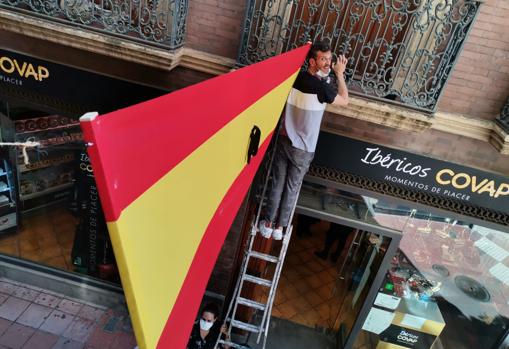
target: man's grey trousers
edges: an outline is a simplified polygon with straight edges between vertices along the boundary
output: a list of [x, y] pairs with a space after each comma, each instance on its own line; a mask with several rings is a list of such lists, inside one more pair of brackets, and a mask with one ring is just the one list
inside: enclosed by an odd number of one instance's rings
[[301, 184], [306, 173], [314, 156], [314, 152], [308, 152], [293, 147], [287, 136], [279, 135], [276, 145], [276, 150], [272, 168], [272, 179], [268, 199], [267, 214], [266, 219], [278, 226], [288, 226], [291, 213], [299, 194]]

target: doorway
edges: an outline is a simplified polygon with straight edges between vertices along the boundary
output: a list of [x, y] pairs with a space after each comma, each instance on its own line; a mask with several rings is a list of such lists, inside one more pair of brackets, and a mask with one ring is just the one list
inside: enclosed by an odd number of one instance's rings
[[319, 348], [343, 348], [349, 336], [355, 336], [358, 330], [354, 331], [356, 322], [363, 321], [363, 304], [371, 302], [394, 254], [401, 238], [400, 232], [381, 227], [373, 220], [369, 209], [361, 196], [338, 190], [332, 190], [324, 185], [305, 181], [301, 191], [294, 221], [294, 230], [279, 283], [273, 308], [272, 315], [276, 320], [300, 326], [330, 340]]

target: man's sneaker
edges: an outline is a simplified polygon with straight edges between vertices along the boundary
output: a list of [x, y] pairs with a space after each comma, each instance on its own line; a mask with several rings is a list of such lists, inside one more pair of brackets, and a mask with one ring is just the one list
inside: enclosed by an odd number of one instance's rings
[[261, 220], [259, 223], [259, 231], [262, 237], [268, 239], [272, 236], [273, 230], [273, 229], [271, 226], [270, 222], [269, 222], [265, 220]]
[[279, 228], [274, 229], [272, 233], [272, 236], [274, 240], [282, 240], [283, 236], [283, 228], [281, 227], [277, 227]]

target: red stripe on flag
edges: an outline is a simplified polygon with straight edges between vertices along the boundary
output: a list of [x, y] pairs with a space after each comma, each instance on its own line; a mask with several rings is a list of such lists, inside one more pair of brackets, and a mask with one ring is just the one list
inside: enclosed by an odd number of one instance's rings
[[[123, 210], [197, 148], [246, 109], [297, 72], [303, 62], [310, 46], [306, 45], [290, 52], [271, 58], [265, 61], [203, 82], [161, 97], [108, 114], [101, 116], [90, 122], [82, 122], [85, 140], [95, 144], [88, 149], [94, 170], [107, 180], [98, 180], [98, 185], [107, 221], [116, 221]], [[257, 80], [260, 76], [264, 80]]]
[[267, 149], [271, 137], [268, 137], [259, 150], [258, 154], [252, 160], [250, 164], [246, 166], [236, 179], [226, 194], [211, 220], [201, 241], [186, 277], [158, 343], [157, 349], [185, 349], [207, 284], [212, 271], [227, 234], [257, 170]]

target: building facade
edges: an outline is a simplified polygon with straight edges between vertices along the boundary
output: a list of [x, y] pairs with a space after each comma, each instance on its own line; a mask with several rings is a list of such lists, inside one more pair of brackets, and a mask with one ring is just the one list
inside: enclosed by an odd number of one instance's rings
[[[276, 325], [272, 345], [276, 347], [284, 326], [304, 325], [324, 349], [336, 343], [355, 348], [408, 347], [398, 335], [425, 348], [502, 348], [508, 326], [509, 262], [504, 262], [509, 246], [509, 205], [505, 200], [509, 187], [509, 6], [505, 0], [338, 1], [284, 0], [49, 1], [45, 2], [0, 0], [0, 89], [2, 140], [23, 141], [33, 136], [59, 148], [50, 154], [29, 153], [31, 165], [27, 165], [12, 150], [1, 153], [6, 187], [10, 187], [1, 216], [9, 220], [0, 239], [0, 252], [7, 256], [117, 282], [113, 258], [97, 206], [93, 180], [87, 174], [86, 154], [74, 121], [86, 110], [105, 112], [193, 84], [286, 51], [315, 39], [329, 40], [336, 55], [345, 54], [348, 59], [346, 74], [351, 96], [347, 108], [328, 107], [322, 125], [322, 142], [304, 185], [297, 210], [296, 228], [303, 236], [293, 237], [273, 313]], [[255, 182], [232, 227], [209, 282], [207, 296], [228, 302], [236, 279], [259, 187]], [[352, 228], [343, 237], [335, 262], [325, 261], [312, 253], [320, 249], [327, 231], [337, 225]], [[416, 178], [394, 169], [405, 160], [437, 176]], [[403, 161], [392, 166], [379, 166], [385, 156]], [[367, 167], [349, 166], [354, 156]], [[273, 244], [261, 241], [259, 246], [269, 252]], [[264, 298], [263, 291], [253, 289], [253, 295]], [[372, 324], [386, 321], [384, 329]]]

